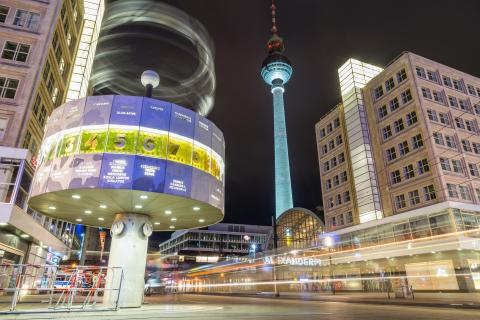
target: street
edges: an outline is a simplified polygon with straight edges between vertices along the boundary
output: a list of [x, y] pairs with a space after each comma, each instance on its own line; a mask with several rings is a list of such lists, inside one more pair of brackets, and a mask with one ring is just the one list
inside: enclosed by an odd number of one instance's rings
[[269, 319], [282, 320], [293, 319], [297, 320], [310, 319], [332, 320], [347, 319], [385, 319], [394, 320], [399, 319], [418, 320], [425, 319], [446, 320], [456, 319], [467, 320], [480, 319], [480, 310], [471, 309], [441, 308], [410, 306], [398, 306], [352, 303], [274, 299], [239, 297], [195, 295], [167, 295], [149, 297], [142, 308], [122, 309], [118, 311], [61, 313], [12, 315], [0, 317], [4, 319], [86, 319], [95, 317], [97, 319], [197, 319], [219, 320], [224, 319], [234, 320], [239, 319]]

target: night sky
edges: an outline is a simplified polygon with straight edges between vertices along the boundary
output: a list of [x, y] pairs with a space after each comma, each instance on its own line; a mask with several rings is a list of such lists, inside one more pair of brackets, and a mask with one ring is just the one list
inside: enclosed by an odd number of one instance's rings
[[[277, 13], [279, 33], [285, 40], [286, 54], [295, 69], [292, 78], [286, 86], [285, 103], [294, 205], [311, 209], [322, 204], [314, 127], [320, 117], [340, 101], [337, 68], [351, 57], [383, 67], [403, 51], [410, 51], [476, 76], [480, 76], [480, 51], [478, 15], [480, 11], [480, 1], [404, 1], [400, 2], [376, 1], [342, 1], [278, 0]], [[216, 67], [217, 85], [215, 106], [209, 118], [224, 131], [226, 143], [226, 201], [225, 222], [257, 224], [269, 224], [274, 211], [274, 167], [272, 95], [259, 74], [260, 65], [267, 54], [266, 43], [270, 35], [270, 0], [170, 0], [165, 2], [183, 10], [203, 23], [213, 39], [216, 49]]]

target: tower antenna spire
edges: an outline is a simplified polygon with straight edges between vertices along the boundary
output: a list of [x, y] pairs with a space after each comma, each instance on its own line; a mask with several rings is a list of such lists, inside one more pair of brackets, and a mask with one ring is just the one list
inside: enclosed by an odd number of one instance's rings
[[275, 2], [276, 1], [272, 0], [271, 7], [272, 22], [272, 26], [271, 31], [272, 35], [277, 35], [278, 33], [278, 29], [276, 25], [276, 7]]

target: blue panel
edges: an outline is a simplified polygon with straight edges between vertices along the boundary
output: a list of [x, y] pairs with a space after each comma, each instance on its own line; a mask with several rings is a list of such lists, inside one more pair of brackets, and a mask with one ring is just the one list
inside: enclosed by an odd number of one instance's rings
[[224, 145], [223, 134], [212, 122], [212, 144], [211, 146], [213, 151], [214, 151], [222, 157], [223, 160], [224, 156]]
[[63, 117], [64, 107], [60, 107], [55, 110], [52, 113], [48, 119], [46, 126], [45, 134], [45, 138], [50, 136], [60, 131], [61, 129], [61, 122]]
[[84, 111], [83, 125], [93, 125], [108, 124], [109, 122], [111, 109], [114, 96], [110, 95], [108, 96], [92, 96], [87, 98], [87, 100]]
[[165, 181], [164, 193], [186, 197], [190, 197], [191, 193], [192, 173], [193, 167], [169, 161], [167, 164], [167, 168], [166, 172]]
[[191, 198], [208, 203], [209, 203], [210, 193], [210, 188], [211, 182], [216, 179], [209, 174], [199, 170], [193, 167], [192, 178], [192, 185]]
[[193, 139], [194, 132], [194, 128], [195, 112], [176, 105], [172, 104], [171, 116], [170, 127], [170, 132], [171, 132]]
[[35, 178], [31, 188], [31, 197], [44, 193], [47, 185], [49, 176], [53, 162], [53, 160], [47, 160], [39, 166], [36, 170], [35, 174]]
[[143, 97], [129, 96], [115, 96], [112, 107], [110, 118], [110, 124], [129, 125], [138, 126], [140, 122], [143, 101]]
[[95, 188], [98, 186], [101, 169], [102, 164], [103, 154], [84, 154], [80, 155], [76, 155], [72, 164], [72, 170], [70, 179], [69, 184], [69, 189]]
[[149, 98], [143, 98], [143, 106], [140, 124], [140, 126], [145, 127], [152, 128], [160, 130], [168, 131], [170, 126], [171, 103], [166, 102]]
[[165, 177], [166, 167], [166, 160], [147, 157], [140, 156], [136, 156], [134, 171], [133, 176], [133, 189], [152, 192], [163, 192], [164, 188]]
[[117, 154], [109, 154], [105, 153], [103, 159], [100, 177], [99, 186], [100, 188], [123, 189], [132, 189], [132, 178], [135, 159], [135, 155]]
[[51, 169], [47, 185], [45, 192], [51, 192], [55, 191], [68, 189], [68, 187], [70, 180], [71, 172], [71, 168], [73, 161], [73, 157], [64, 157], [62, 158], [58, 158], [53, 160]]
[[211, 146], [212, 136], [212, 126], [211, 122], [207, 119], [203, 117], [198, 114], [196, 114], [195, 119], [195, 123], [194, 140], [199, 142], [206, 146], [210, 147]]
[[62, 124], [61, 122], [62, 129], [67, 129], [81, 126], [83, 123], [83, 119], [84, 109], [86, 101], [86, 97], [82, 99], [73, 100], [66, 103], [61, 107], [65, 109], [64, 110], [62, 118]]

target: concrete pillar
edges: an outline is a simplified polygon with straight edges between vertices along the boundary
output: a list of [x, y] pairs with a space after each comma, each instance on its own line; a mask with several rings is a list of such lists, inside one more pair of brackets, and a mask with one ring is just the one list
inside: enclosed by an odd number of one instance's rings
[[122, 308], [127, 307], [140, 307], [143, 301], [144, 281], [148, 241], [152, 229], [149, 217], [144, 215], [131, 213], [120, 213], [116, 215], [111, 231], [112, 237], [106, 282], [106, 291], [104, 297], [104, 304], [110, 306], [116, 306], [118, 296], [118, 307]]

